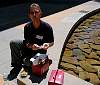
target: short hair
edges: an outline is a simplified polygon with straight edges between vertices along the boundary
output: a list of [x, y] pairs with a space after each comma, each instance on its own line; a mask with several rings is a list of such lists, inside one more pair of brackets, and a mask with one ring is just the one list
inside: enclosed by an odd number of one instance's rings
[[35, 3], [32, 3], [29, 7], [28, 12], [30, 12], [30, 9], [35, 6], [39, 8], [40, 12], [42, 12], [40, 7], [39, 4]]

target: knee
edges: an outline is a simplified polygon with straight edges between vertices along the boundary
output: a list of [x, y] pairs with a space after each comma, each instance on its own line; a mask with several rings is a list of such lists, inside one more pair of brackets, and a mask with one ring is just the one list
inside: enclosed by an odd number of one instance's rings
[[14, 46], [16, 42], [13, 40], [11, 40], [10, 43], [10, 47]]
[[10, 47], [12, 47], [15, 43], [14, 39], [13, 41], [12, 39], [10, 42]]
[[15, 47], [13, 48], [17, 47], [18, 43], [19, 43], [18, 40], [11, 40], [10, 43], [10, 47]]
[[11, 40], [10, 43], [10, 47], [16, 48], [14, 47], [20, 48], [22, 46], [23, 42], [22, 40]]

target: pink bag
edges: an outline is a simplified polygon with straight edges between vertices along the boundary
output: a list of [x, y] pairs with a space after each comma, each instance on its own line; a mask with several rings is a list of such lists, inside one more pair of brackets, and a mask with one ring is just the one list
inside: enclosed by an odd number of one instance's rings
[[62, 70], [57, 69], [59, 70], [52, 70], [48, 83], [48, 85], [63, 85], [64, 79], [64, 71]]

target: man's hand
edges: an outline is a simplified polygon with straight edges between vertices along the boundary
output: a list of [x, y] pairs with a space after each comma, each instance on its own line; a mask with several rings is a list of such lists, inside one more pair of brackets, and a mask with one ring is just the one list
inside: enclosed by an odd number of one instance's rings
[[33, 44], [27, 43], [26, 46], [31, 49], [33, 50], [37, 50], [42, 48], [38, 45], [36, 44]]
[[32, 48], [32, 44], [28, 43], [26, 44], [27, 48]]
[[44, 43], [41, 47], [42, 49], [47, 50], [49, 47], [49, 43]]
[[40, 46], [36, 44], [32, 44], [34, 45], [27, 43], [26, 45], [27, 47], [32, 49], [33, 50], [43, 49], [46, 50], [50, 47], [53, 46], [54, 42], [50, 43], [45, 43], [41, 46]]
[[37, 44], [33, 44], [32, 46], [32, 50], [37, 50], [42, 48], [38, 45]]

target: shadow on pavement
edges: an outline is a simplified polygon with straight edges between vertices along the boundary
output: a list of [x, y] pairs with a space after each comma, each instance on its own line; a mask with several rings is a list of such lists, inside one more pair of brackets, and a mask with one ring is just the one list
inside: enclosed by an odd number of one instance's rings
[[48, 71], [46, 72], [41, 76], [38, 76], [32, 73], [30, 74], [30, 78], [29, 78], [32, 82], [33, 83], [39, 83], [44, 79], [46, 78]]

